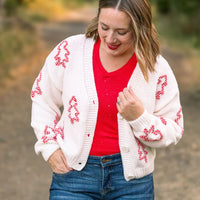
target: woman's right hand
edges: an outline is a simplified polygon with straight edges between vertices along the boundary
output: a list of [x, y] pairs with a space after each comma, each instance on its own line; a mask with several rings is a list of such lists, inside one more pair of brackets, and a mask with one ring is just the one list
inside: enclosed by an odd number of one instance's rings
[[58, 173], [66, 173], [72, 170], [74, 170], [68, 166], [66, 159], [61, 149], [59, 149], [55, 151], [50, 157], [48, 161], [53, 171], [53, 172]]

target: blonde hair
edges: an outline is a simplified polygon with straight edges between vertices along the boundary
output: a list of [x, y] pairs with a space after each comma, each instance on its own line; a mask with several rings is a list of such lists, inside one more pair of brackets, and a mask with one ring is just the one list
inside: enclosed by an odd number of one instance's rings
[[99, 38], [98, 29], [98, 21], [101, 9], [104, 8], [114, 8], [124, 12], [131, 18], [131, 26], [133, 34], [134, 42], [134, 47], [138, 62], [142, 72], [146, 81], [148, 81], [148, 75], [149, 71], [154, 73], [155, 69], [155, 65], [158, 54], [160, 54], [160, 48], [157, 35], [157, 32], [152, 22], [152, 18], [151, 7], [148, 0], [99, 0], [99, 7], [97, 16], [92, 20], [86, 31], [86, 38], [94, 38], [95, 42], [97, 42]]

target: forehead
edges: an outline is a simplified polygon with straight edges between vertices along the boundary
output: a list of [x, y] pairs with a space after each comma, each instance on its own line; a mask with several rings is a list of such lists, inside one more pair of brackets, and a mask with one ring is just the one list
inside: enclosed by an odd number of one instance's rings
[[131, 21], [130, 17], [124, 12], [113, 8], [102, 8], [100, 12], [99, 18], [99, 22], [107, 25], [112, 27], [129, 28]]

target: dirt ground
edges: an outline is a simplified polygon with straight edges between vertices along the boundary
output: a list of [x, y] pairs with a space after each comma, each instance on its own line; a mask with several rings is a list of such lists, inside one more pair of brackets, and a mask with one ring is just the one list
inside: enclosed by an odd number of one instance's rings
[[[89, 16], [84, 11], [80, 21], [80, 15], [73, 15], [73, 20], [61, 22], [44, 24], [39, 26], [39, 36], [44, 45], [33, 55], [29, 58], [23, 58], [21, 65], [12, 72], [12, 77], [5, 80], [3, 85], [0, 88], [0, 160], [0, 200], [43, 200], [48, 199], [48, 191], [51, 180], [51, 171], [47, 163], [44, 162], [41, 156], [36, 156], [34, 150], [34, 144], [36, 141], [32, 128], [30, 127], [31, 107], [30, 93], [33, 82], [44, 62], [46, 56], [55, 45], [64, 38], [74, 34], [84, 32]], [[185, 132], [181, 141], [175, 146], [171, 146], [157, 151], [156, 167], [154, 175], [156, 200], [200, 200], [200, 168], [200, 142], [199, 137], [200, 123], [199, 119], [200, 101], [200, 88], [192, 89], [195, 84], [194, 81], [195, 74], [192, 73], [192, 67], [190, 64], [190, 58], [186, 52], [174, 50], [174, 49], [163, 43], [162, 50], [164, 57], [168, 60], [174, 71], [180, 87], [181, 93], [181, 98], [185, 120]]]

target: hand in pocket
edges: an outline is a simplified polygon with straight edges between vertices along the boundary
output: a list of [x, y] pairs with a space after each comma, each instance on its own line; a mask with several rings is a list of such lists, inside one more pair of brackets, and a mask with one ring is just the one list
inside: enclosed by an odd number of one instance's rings
[[66, 159], [61, 149], [59, 149], [55, 151], [50, 157], [48, 161], [53, 171], [54, 172], [59, 174], [60, 172], [60, 174], [70, 172], [68, 171], [74, 170], [68, 166]]

